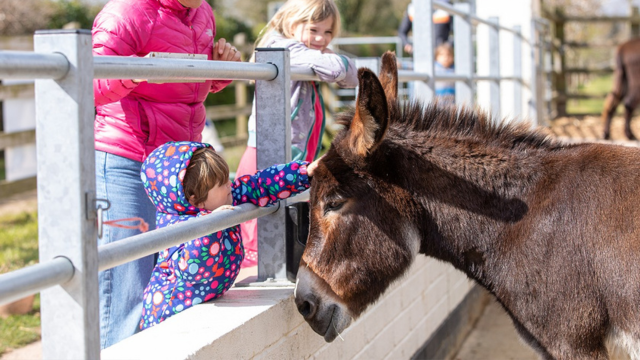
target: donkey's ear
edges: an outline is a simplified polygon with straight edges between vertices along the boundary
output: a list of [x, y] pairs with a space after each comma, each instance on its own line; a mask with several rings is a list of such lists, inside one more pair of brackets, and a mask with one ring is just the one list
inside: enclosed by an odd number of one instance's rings
[[364, 157], [374, 149], [384, 137], [388, 126], [388, 110], [387, 101], [383, 87], [374, 73], [370, 69], [362, 68], [358, 70], [359, 85], [359, 89], [356, 101], [356, 112], [349, 129], [349, 142], [351, 147], [357, 155]]
[[382, 55], [381, 64], [380, 77], [380, 81], [386, 95], [387, 99], [389, 103], [395, 102], [397, 100], [398, 88], [398, 70], [396, 57], [394, 53], [387, 51]]

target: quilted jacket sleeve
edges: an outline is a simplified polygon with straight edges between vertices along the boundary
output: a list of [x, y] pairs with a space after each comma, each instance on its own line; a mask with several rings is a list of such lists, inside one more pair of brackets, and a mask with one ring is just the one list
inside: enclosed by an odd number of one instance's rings
[[[128, 8], [124, 2], [112, 2], [107, 4], [95, 19], [92, 31], [93, 55], [130, 56], [137, 56], [138, 52], [145, 44], [153, 22], [148, 19], [149, 14], [140, 14], [141, 10], [134, 7]], [[137, 85], [130, 79], [94, 79], [94, 97], [96, 105], [101, 105], [117, 101], [128, 95]]]
[[258, 172], [254, 176], [245, 175], [235, 180], [232, 193], [234, 200], [234, 205], [250, 202], [256, 205], [263, 207], [272, 205], [280, 199], [284, 199], [308, 189], [310, 185], [307, 170], [308, 162], [298, 160], [287, 164], [275, 165]]
[[210, 92], [215, 93], [219, 92], [232, 82], [232, 80], [213, 80], [211, 86]]
[[340, 87], [347, 88], [352, 88], [358, 86], [357, 71], [352, 60], [343, 55], [336, 54], [331, 52], [323, 53], [318, 50], [310, 49], [300, 42], [295, 41], [289, 46], [291, 67], [300, 67], [311, 68], [322, 82], [336, 82]]

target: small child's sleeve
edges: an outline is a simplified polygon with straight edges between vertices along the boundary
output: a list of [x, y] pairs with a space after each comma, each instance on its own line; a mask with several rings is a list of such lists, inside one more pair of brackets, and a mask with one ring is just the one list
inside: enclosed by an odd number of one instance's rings
[[234, 200], [234, 205], [250, 202], [257, 206], [264, 207], [272, 205], [280, 199], [284, 199], [308, 189], [310, 185], [307, 170], [308, 162], [298, 160], [285, 164], [275, 165], [258, 172], [254, 176], [247, 175], [240, 177], [234, 181], [232, 193]]
[[343, 55], [336, 54], [332, 52], [323, 53], [317, 50], [307, 48], [304, 44], [297, 42], [292, 42], [288, 47], [290, 51], [290, 63], [292, 68], [300, 67], [301, 68], [311, 68], [322, 82], [336, 82], [340, 87], [347, 88], [353, 88], [358, 85], [357, 70], [353, 61], [347, 57]]

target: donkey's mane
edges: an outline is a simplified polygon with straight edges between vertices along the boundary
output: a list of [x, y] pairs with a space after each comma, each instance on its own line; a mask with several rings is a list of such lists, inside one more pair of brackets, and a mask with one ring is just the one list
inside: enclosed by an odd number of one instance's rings
[[[425, 137], [436, 138], [446, 138], [469, 139], [490, 145], [513, 149], [542, 149], [553, 150], [570, 146], [554, 139], [548, 134], [538, 129], [534, 129], [528, 121], [504, 121], [497, 123], [493, 122], [488, 114], [482, 110], [465, 107], [457, 108], [451, 105], [434, 102], [427, 104], [417, 101], [411, 101], [401, 104], [399, 100], [390, 104], [390, 127], [399, 126], [405, 131], [423, 132]], [[337, 123], [349, 127], [355, 114], [353, 107], [337, 117]]]

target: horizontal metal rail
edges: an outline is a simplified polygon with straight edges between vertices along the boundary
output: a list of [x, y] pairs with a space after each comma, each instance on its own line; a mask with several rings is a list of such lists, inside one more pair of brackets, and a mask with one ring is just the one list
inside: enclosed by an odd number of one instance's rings
[[151, 58], [137, 57], [106, 56], [94, 56], [94, 78], [99, 79], [188, 79], [192, 80], [219, 79], [273, 80], [277, 75], [278, 71], [274, 65], [239, 62], [219, 61], [209, 61], [186, 59]]
[[363, 37], [357, 38], [353, 37], [345, 38], [337, 38], [332, 40], [331, 45], [349, 45], [372, 44], [383, 44], [396, 43], [400, 41], [400, 38], [396, 36], [389, 36], [387, 37]]
[[429, 77], [430, 78], [428, 74], [424, 73], [415, 72], [410, 70], [399, 70], [398, 73], [398, 81], [402, 82], [415, 81], [429, 81]]
[[[464, 75], [450, 74], [441, 74], [433, 76], [436, 81], [466, 81], [470, 79], [474, 81], [515, 81], [525, 83], [522, 78], [513, 76], [484, 76], [476, 75], [469, 77]], [[398, 70], [398, 81], [402, 82], [415, 81], [428, 81], [430, 77], [426, 74], [407, 70]]]
[[473, 14], [469, 14], [459, 10], [447, 4], [440, 2], [433, 2], [433, 8], [443, 10], [450, 14], [464, 17], [468, 17], [476, 23], [479, 23], [494, 27], [495, 28], [509, 32], [514, 34], [521, 38], [523, 41], [529, 43], [528, 39], [525, 39], [522, 33], [510, 28], [497, 24], [485, 19], [479, 17]]
[[[208, 215], [192, 219], [188, 221], [134, 236], [98, 247], [99, 263], [99, 272], [163, 250], [172, 246], [218, 231], [237, 225], [243, 222], [276, 212], [280, 207], [280, 203], [270, 207], [258, 207], [252, 204], [242, 204], [231, 210], [222, 210], [214, 212]], [[288, 204], [308, 200], [308, 190], [301, 194], [287, 200]]]
[[[277, 76], [278, 70], [272, 64], [261, 64], [241, 62], [215, 61], [207, 61], [186, 59], [149, 58], [113, 56], [94, 56], [94, 79], [181, 79], [194, 80], [217, 79], [248, 80], [272, 80]], [[63, 55], [16, 51], [0, 51], [0, 79], [59, 79], [65, 76], [69, 68], [69, 63]], [[291, 79], [301, 81], [315, 81], [319, 80], [312, 69], [292, 67], [291, 72]]]
[[291, 66], [290, 70], [290, 74], [291, 80], [300, 81], [319, 81], [318, 77], [312, 69], [308, 68], [301, 67], [295, 66]]
[[74, 266], [68, 258], [64, 257], [57, 257], [49, 261], [37, 264], [14, 271], [0, 275], [0, 305], [8, 303], [36, 293], [49, 287], [64, 283], [70, 280], [74, 274]]
[[[243, 222], [276, 212], [279, 208], [281, 201], [273, 206], [269, 207], [258, 207], [250, 203], [242, 204], [230, 210], [222, 210], [214, 212], [206, 216], [195, 218], [191, 220], [124, 239], [117, 242], [98, 247], [99, 271], [103, 271], [190, 240], [237, 225]], [[52, 286], [65, 283], [73, 277], [74, 267], [70, 260], [65, 257], [58, 257], [52, 260], [0, 275], [0, 305], [5, 304], [36, 293]], [[290, 204], [309, 200], [309, 190], [286, 200]]]
[[23, 51], [0, 51], [0, 79], [60, 79], [64, 77], [69, 70], [70, 65], [67, 59], [64, 55], [54, 53], [50, 54], [46, 54]]

